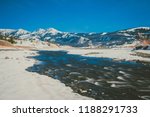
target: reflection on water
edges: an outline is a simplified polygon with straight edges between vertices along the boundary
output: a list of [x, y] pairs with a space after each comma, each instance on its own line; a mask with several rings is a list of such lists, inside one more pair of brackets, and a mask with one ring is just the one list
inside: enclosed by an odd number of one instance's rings
[[63, 51], [39, 51], [39, 56], [33, 57], [38, 60], [42, 61], [42, 64], [36, 64], [32, 67], [28, 68], [28, 70], [33, 72], [37, 72], [41, 74], [47, 75], [59, 80], [69, 86], [76, 92], [82, 95], [94, 98], [95, 99], [146, 99], [150, 99], [150, 65], [144, 65], [140, 63], [123, 61], [115, 61], [111, 59], [107, 58], [106, 58], [84, 57], [79, 55], [75, 55], [67, 54], [67, 52]]

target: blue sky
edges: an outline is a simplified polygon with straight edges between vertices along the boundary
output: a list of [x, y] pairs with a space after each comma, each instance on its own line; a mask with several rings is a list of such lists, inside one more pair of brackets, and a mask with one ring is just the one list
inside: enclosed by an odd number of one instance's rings
[[62, 31], [73, 32], [109, 32], [124, 29], [135, 27], [144, 26], [150, 26], [150, 0], [0, 0], [0, 28], [11, 28], [16, 29], [21, 28], [32, 31], [37, 29], [40, 28], [48, 28], [52, 27]]

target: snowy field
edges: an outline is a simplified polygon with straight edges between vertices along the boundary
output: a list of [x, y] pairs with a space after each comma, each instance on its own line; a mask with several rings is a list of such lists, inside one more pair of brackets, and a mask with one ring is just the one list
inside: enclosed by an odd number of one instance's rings
[[150, 50], [138, 50], [132, 51], [132, 49], [126, 49], [119, 48], [115, 49], [70, 49], [65, 51], [68, 51], [69, 54], [78, 54], [84, 56], [97, 57], [112, 58], [116, 60], [126, 60], [131, 61], [135, 60], [144, 61], [150, 62], [150, 58], [146, 58], [138, 56], [135, 56], [136, 52], [147, 53], [145, 54], [150, 54]]
[[55, 80], [49, 77], [35, 73], [27, 72], [26, 70], [28, 67], [33, 65], [33, 64], [37, 62], [33, 59], [30, 59], [26, 57], [29, 56], [35, 56], [36, 54], [36, 52], [34, 51], [20, 50], [19, 51], [15, 49], [13, 50], [9, 50], [5, 49], [7, 50], [0, 50], [0, 99], [89, 99], [91, 98], [84, 97], [72, 92], [71, 88], [65, 86], [64, 84], [57, 80]]

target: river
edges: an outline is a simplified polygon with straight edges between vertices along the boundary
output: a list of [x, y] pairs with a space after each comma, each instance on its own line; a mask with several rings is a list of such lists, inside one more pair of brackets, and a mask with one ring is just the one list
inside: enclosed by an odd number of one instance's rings
[[65, 51], [39, 51], [39, 55], [34, 57], [36, 59], [41, 62], [38, 63], [33, 66], [28, 68], [27, 70], [31, 72], [36, 72], [43, 75], [46, 75], [59, 80], [67, 86], [71, 87], [75, 93], [78, 93], [85, 96], [91, 97], [97, 100], [137, 100], [150, 99], [150, 64], [145, 64], [134, 61], [124, 61], [122, 60], [118, 61], [108, 58], [85, 57], [84, 56], [69, 54]]

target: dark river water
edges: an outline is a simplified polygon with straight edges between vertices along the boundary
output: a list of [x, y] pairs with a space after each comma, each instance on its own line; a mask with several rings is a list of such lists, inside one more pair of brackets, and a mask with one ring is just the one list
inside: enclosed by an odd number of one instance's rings
[[84, 57], [79, 55], [75, 55], [69, 54], [68, 55], [66, 51], [39, 51], [39, 56], [35, 56], [34, 58], [42, 62], [31, 67], [27, 69], [28, 71], [32, 72], [36, 72], [40, 74], [50, 76], [55, 79], [57, 79], [64, 83], [67, 86], [71, 87], [73, 90], [75, 92], [85, 96], [91, 97], [98, 100], [104, 99], [105, 100], [126, 100], [131, 99], [129, 100], [146, 99], [150, 99], [150, 64], [145, 64], [137, 62], [131, 61], [114, 61], [113, 59], [107, 58], [106, 58]]

